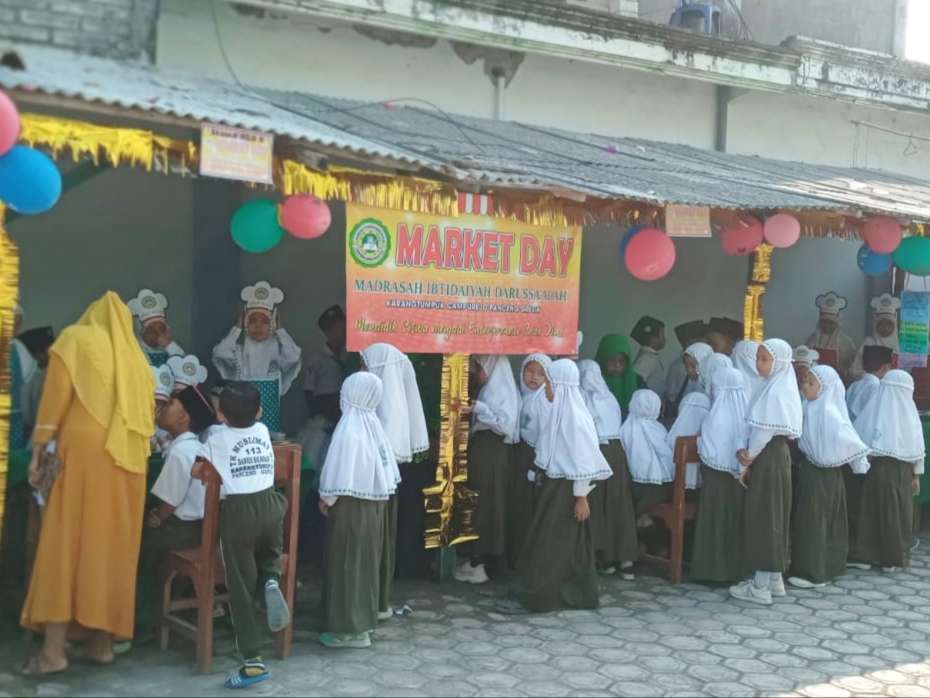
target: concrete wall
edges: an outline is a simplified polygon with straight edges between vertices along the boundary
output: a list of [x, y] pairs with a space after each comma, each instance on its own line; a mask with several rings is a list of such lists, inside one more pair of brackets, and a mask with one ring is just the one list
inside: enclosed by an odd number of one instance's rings
[[0, 0], [0, 37], [23, 42], [46, 44], [93, 54], [123, 58], [151, 57], [154, 46], [154, 30], [159, 0]]
[[25, 310], [24, 328], [51, 324], [57, 331], [76, 320], [89, 303], [108, 290], [117, 291], [125, 300], [131, 298], [142, 288], [148, 287], [164, 292], [169, 299], [169, 315], [175, 339], [184, 347], [190, 346], [192, 338], [191, 307], [194, 279], [192, 264], [192, 184], [190, 180], [145, 173], [139, 170], [121, 169], [105, 172], [66, 193], [54, 209], [44, 215], [18, 218], [7, 227], [19, 246], [21, 257], [20, 287], [22, 304]]

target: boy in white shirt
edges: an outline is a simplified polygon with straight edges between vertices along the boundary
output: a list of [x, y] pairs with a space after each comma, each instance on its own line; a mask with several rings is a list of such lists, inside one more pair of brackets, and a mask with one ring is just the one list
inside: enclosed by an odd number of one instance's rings
[[[263, 583], [268, 626], [272, 632], [278, 632], [290, 624], [290, 612], [279, 587], [283, 541], [283, 520], [287, 507], [286, 499], [274, 489], [274, 454], [268, 427], [257, 421], [261, 416], [261, 395], [253, 384], [243, 381], [230, 381], [219, 396], [220, 419], [226, 426], [212, 430], [205, 444], [206, 459], [213, 464], [222, 479], [220, 525], [220, 540], [237, 646], [244, 659], [242, 666], [225, 680], [226, 688], [244, 688], [268, 679], [270, 675], [260, 655], [261, 638], [254, 608], [254, 592], [259, 577]], [[200, 476], [200, 467], [194, 466], [193, 477]]]
[[205, 450], [197, 435], [215, 422], [215, 414], [206, 398], [194, 387], [188, 387], [171, 397], [157, 413], [157, 423], [172, 439], [165, 453], [164, 465], [152, 489], [152, 494], [158, 499], [158, 505], [148, 512], [144, 526], [138, 579], [136, 623], [143, 636], [153, 630], [158, 595], [155, 591], [158, 565], [165, 551], [197, 548], [201, 542], [201, 525], [204, 514], [205, 488], [202, 482], [192, 478], [191, 471], [196, 459], [205, 455]]

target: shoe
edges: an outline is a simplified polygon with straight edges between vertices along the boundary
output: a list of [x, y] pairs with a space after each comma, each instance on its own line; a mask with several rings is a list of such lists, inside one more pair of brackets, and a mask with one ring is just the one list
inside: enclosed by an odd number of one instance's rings
[[268, 580], [265, 585], [265, 601], [267, 621], [269, 629], [274, 633], [279, 632], [285, 628], [290, 624], [290, 611], [279, 586], [278, 582], [274, 580]]
[[788, 578], [787, 583], [794, 587], [802, 589], [817, 589], [825, 587], [829, 584], [827, 583], [816, 583], [806, 579], [794, 576]]
[[389, 606], [386, 611], [378, 611], [378, 621], [383, 621], [390, 620], [394, 615], [394, 609]]
[[729, 587], [729, 593], [731, 597], [737, 600], [755, 603], [761, 605], [772, 605], [772, 595], [769, 589], [761, 589], [755, 586], [753, 582], [749, 580], [733, 586]]
[[778, 597], [787, 597], [784, 580], [782, 575], [778, 575], [773, 577], [770, 583], [769, 590], [773, 598]]
[[115, 656], [120, 656], [128, 653], [132, 650], [133, 646], [133, 641], [122, 641], [120, 642], [114, 642], [112, 646], [112, 651]]
[[616, 574], [616, 567], [611, 565], [606, 567], [600, 568], [597, 569], [598, 574], [605, 576], [610, 576]]
[[371, 640], [368, 632], [364, 632], [357, 635], [343, 634], [322, 633], [319, 637], [321, 644], [332, 649], [365, 649], [371, 647]]
[[226, 677], [224, 685], [227, 689], [245, 689], [270, 679], [270, 673], [260, 657], [256, 657], [247, 661], [235, 672]]
[[634, 566], [632, 562], [622, 565], [620, 570], [621, 578], [625, 581], [635, 581], [636, 577], [634, 571]]
[[871, 569], [871, 565], [866, 563], [847, 561], [846, 566], [849, 569], [863, 570], [866, 571]]
[[505, 615], [525, 615], [529, 613], [525, 606], [511, 599], [503, 599], [496, 602], [494, 607], [496, 611]]
[[474, 567], [470, 562], [464, 562], [457, 567], [454, 573], [454, 580], [476, 585], [486, 583], [490, 580], [482, 563]]
[[891, 566], [889, 567], [883, 567], [882, 566], [881, 571], [886, 574], [896, 573], [896, 572], [900, 571], [901, 568], [896, 566]]

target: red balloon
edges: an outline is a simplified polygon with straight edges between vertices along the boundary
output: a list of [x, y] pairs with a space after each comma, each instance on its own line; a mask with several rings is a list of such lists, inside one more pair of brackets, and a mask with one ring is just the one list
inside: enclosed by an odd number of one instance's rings
[[662, 278], [670, 272], [676, 260], [676, 251], [674, 243], [661, 229], [647, 228], [640, 231], [629, 241], [625, 253], [625, 260], [627, 268], [635, 278], [645, 281], [652, 281]]
[[0, 91], [0, 156], [6, 154], [16, 142], [19, 136], [20, 130], [20, 118], [16, 107], [12, 100], [4, 93]]
[[781, 213], [770, 217], [765, 221], [764, 228], [764, 236], [766, 241], [773, 246], [777, 248], [784, 248], [791, 247], [800, 239], [801, 227], [800, 223], [793, 215]]
[[331, 223], [331, 212], [326, 202], [312, 195], [306, 194], [288, 196], [281, 208], [280, 221], [282, 227], [293, 236], [302, 239], [312, 239], [324, 235]]
[[763, 226], [755, 217], [747, 217], [736, 220], [723, 228], [720, 235], [722, 247], [727, 254], [733, 256], [747, 256], [754, 252], [763, 241]]
[[901, 226], [895, 218], [888, 216], [873, 216], [864, 220], [861, 227], [861, 234], [864, 241], [872, 251], [881, 254], [889, 254], [895, 251], [901, 243], [903, 231]]

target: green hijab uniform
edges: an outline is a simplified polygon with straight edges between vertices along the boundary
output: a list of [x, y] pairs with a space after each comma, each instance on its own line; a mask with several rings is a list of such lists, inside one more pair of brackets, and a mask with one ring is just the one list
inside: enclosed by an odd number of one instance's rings
[[[625, 336], [617, 334], [611, 334], [603, 337], [600, 342], [595, 356], [595, 360], [601, 368], [603, 376], [611, 392], [620, 404], [624, 417], [627, 413], [632, 395], [641, 385], [641, 381], [633, 369], [633, 359], [629, 339]], [[608, 361], [618, 354], [624, 354], [626, 358], [626, 367], [623, 373], [619, 375], [613, 375], [608, 372], [607, 367]]]

